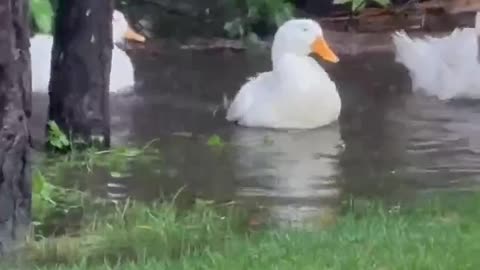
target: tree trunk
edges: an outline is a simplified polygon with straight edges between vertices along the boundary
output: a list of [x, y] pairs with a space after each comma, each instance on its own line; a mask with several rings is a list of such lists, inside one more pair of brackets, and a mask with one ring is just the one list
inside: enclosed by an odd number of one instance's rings
[[54, 43], [52, 51], [51, 76], [49, 88], [50, 103], [49, 108], [49, 119], [55, 121], [64, 132], [77, 142], [89, 144], [98, 142], [102, 145], [108, 147], [110, 143], [109, 84], [113, 43], [112, 42], [112, 30], [113, 0], [70, 0], [68, 1], [59, 1], [55, 25]]
[[1, 121], [0, 140], [0, 246], [0, 254], [12, 249], [17, 241], [23, 241], [30, 223], [31, 201], [30, 138], [28, 127], [28, 119], [31, 113], [31, 80], [29, 44], [29, 0], [1, 0], [0, 5], [0, 116]]

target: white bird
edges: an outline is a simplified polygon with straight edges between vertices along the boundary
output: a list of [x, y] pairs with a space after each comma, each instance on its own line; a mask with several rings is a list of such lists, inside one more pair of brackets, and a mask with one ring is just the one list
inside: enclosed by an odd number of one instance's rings
[[479, 49], [478, 44], [478, 39], [480, 35], [480, 13], [477, 13], [475, 20], [475, 28], [456, 29], [450, 34], [444, 37], [437, 38], [429, 36], [422, 38], [410, 38], [404, 31], [400, 31], [393, 34], [393, 41], [395, 49], [396, 61], [406, 67], [412, 80], [412, 90], [415, 92], [421, 92], [429, 96], [433, 96], [441, 100], [445, 100], [457, 98], [471, 98], [475, 99], [480, 98], [480, 64], [478, 58]]
[[341, 109], [341, 101], [335, 85], [323, 68], [308, 54], [315, 53], [327, 61], [335, 63], [339, 61], [337, 57], [330, 48], [324, 38], [322, 29], [318, 23], [309, 19], [294, 19], [286, 22], [276, 32], [273, 43], [271, 55], [273, 70], [259, 74], [256, 78], [252, 78], [242, 86], [228, 109], [226, 119], [247, 127], [260, 127], [284, 129], [309, 129], [327, 125], [337, 120]]
[[[53, 43], [53, 36], [45, 34], [38, 34], [30, 39], [30, 48], [32, 71], [32, 90], [40, 92], [48, 92], [50, 76], [50, 71], [51, 55]], [[132, 63], [128, 55], [115, 45], [112, 51], [112, 60], [110, 78], [110, 92], [115, 92], [123, 90], [134, 85], [134, 71]], [[140, 42], [145, 42], [145, 37], [135, 32], [129, 25], [124, 15], [119, 11], [115, 10], [113, 14], [112, 27], [113, 42], [117, 45], [123, 43], [127, 39], [134, 40]]]

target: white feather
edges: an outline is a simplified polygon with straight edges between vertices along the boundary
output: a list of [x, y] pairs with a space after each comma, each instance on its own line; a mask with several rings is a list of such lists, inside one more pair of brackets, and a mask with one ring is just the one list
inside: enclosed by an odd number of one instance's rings
[[[421, 91], [428, 95], [437, 97], [442, 100], [457, 98], [480, 98], [480, 64], [478, 61], [478, 43], [477, 45], [478, 31], [474, 28], [467, 28], [463, 29], [456, 29], [450, 34], [444, 37], [436, 38], [428, 36], [422, 39], [418, 38], [410, 38], [404, 31], [396, 32], [393, 36], [393, 41], [395, 48], [396, 61], [405, 66], [409, 72], [412, 82], [412, 87], [413, 91]], [[479, 28], [478, 23], [478, 13], [476, 27]]]

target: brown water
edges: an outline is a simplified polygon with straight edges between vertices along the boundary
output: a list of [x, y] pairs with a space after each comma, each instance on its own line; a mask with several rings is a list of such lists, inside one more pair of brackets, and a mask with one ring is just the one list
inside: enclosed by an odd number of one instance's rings
[[[342, 57], [338, 65], [322, 64], [336, 81], [344, 106], [339, 123], [315, 130], [286, 132], [260, 129], [248, 129], [232, 125], [224, 120], [223, 96], [232, 97], [247, 77], [270, 68], [268, 51], [237, 53], [226, 51], [207, 52], [172, 49], [165, 49], [156, 54], [148, 50], [138, 50], [132, 53], [138, 84], [132, 94], [111, 96], [112, 139], [115, 144], [143, 144], [157, 137], [164, 162], [151, 168], [132, 168], [132, 176], [120, 180], [111, 178], [106, 174], [96, 174], [87, 186], [99, 194], [114, 199], [130, 196], [147, 200], [174, 193], [185, 184], [188, 193], [205, 198], [223, 201], [238, 200], [253, 205], [263, 205], [271, 217], [281, 222], [297, 222], [334, 212], [346, 196], [382, 198], [389, 201], [414, 199], [427, 193], [433, 192], [475, 189], [480, 183], [480, 102], [468, 101], [445, 102], [411, 93], [409, 79], [404, 69], [394, 63], [392, 54], [376, 53]], [[47, 101], [45, 96], [34, 95], [33, 135], [38, 139], [42, 136]], [[215, 151], [205, 144], [205, 139], [216, 133], [229, 144], [223, 151]]]

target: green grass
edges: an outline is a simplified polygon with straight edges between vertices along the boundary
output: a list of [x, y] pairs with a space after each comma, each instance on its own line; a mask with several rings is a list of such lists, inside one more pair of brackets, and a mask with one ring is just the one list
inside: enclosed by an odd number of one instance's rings
[[161, 203], [149, 207], [136, 203], [128, 203], [122, 207], [118, 207], [113, 213], [100, 215], [92, 220], [91, 224], [73, 235], [54, 238], [48, 238], [38, 241], [30, 241], [23, 253], [23, 262], [32, 262], [37, 265], [48, 265], [47, 269], [51, 269], [51, 266], [59, 264], [70, 265], [81, 262], [86, 262], [92, 265], [105, 262], [113, 263], [122, 262], [141, 262], [151, 258], [159, 260], [173, 260], [192, 255], [197, 255], [209, 248], [222, 248], [229, 238], [236, 237], [237, 233], [244, 231], [245, 226], [241, 217], [243, 211], [236, 211], [232, 206], [214, 206], [207, 202], [198, 201], [192, 209], [184, 213], [179, 212], [172, 203]]
[[150, 207], [139, 204], [131, 204], [119, 209], [114, 213], [93, 222], [80, 233], [81, 237], [74, 236], [31, 242], [23, 258], [37, 266], [40, 270], [99, 269], [170, 269], [308, 269], [480, 269], [480, 194], [444, 197], [426, 202], [420, 207], [386, 209], [376, 204], [369, 204], [354, 211], [350, 210], [331, 227], [320, 229], [271, 229], [252, 232], [245, 229], [246, 218], [228, 206], [220, 208], [203, 203], [184, 213], [179, 213], [171, 203], [165, 203]]
[[96, 269], [154, 270], [161, 269], [263, 270], [300, 269], [376, 269], [380, 270], [401, 269], [480, 269], [480, 193], [443, 195], [406, 205], [389, 206], [367, 201], [354, 200], [347, 204], [338, 218], [332, 218], [326, 223], [321, 221], [306, 228], [288, 229], [269, 226], [254, 230], [248, 227], [248, 214], [235, 204], [219, 205], [199, 200], [189, 209], [180, 210], [175, 205], [175, 198], [169, 202], [159, 202], [153, 205], [131, 202], [116, 207], [71, 186], [61, 187], [62, 179], [73, 178], [65, 175], [71, 170], [87, 174], [99, 166], [105, 168], [110, 172], [127, 173], [131, 159], [149, 163], [151, 155], [144, 155], [149, 147], [120, 149], [109, 151], [91, 151], [83, 154], [75, 153], [62, 159], [49, 160], [34, 173], [33, 186], [34, 220], [36, 224], [36, 234], [19, 253], [17, 265], [0, 266], [0, 269], [77, 270]]

